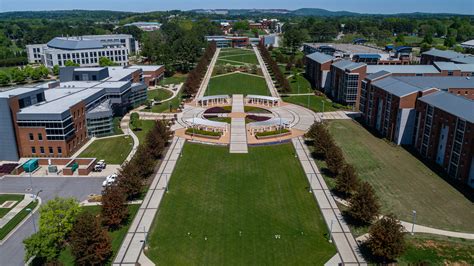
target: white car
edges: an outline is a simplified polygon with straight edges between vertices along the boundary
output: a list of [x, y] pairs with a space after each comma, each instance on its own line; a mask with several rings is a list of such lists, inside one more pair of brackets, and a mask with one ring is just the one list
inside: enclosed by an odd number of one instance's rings
[[98, 161], [94, 167], [94, 171], [99, 172], [106, 168], [106, 165], [105, 160], [102, 160]]
[[117, 178], [117, 175], [116, 174], [112, 174], [112, 175], [107, 176], [105, 180], [103, 182], [102, 186], [105, 187], [110, 185], [116, 182]]

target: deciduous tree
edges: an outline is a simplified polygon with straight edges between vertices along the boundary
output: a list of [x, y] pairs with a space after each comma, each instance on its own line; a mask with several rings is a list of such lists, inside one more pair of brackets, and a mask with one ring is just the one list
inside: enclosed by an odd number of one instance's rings
[[378, 199], [375, 194], [375, 192], [370, 184], [364, 181], [365, 182], [361, 182], [357, 189], [350, 199], [350, 206], [348, 211], [349, 215], [353, 218], [355, 222], [362, 224], [370, 224], [379, 214], [380, 204], [378, 203]]
[[404, 252], [406, 248], [405, 239], [405, 235], [403, 231], [403, 227], [398, 220], [393, 214], [388, 214], [390, 215], [385, 216], [370, 227], [369, 232], [369, 238], [365, 244], [369, 249], [374, 257], [375, 257], [386, 263], [390, 262], [394, 260], [398, 257]]
[[106, 230], [101, 225], [100, 219], [89, 212], [85, 211], [79, 215], [74, 225], [71, 233], [70, 242], [71, 249], [74, 256], [76, 265], [105, 265], [112, 253], [111, 244], [111, 240]]
[[102, 193], [102, 207], [101, 212], [102, 220], [103, 224], [111, 228], [118, 228], [124, 221], [128, 216], [128, 208], [126, 202], [126, 195], [123, 189], [116, 185], [112, 185], [105, 188]]
[[[336, 176], [340, 174], [345, 163], [345, 161], [342, 150], [335, 144], [332, 144], [330, 148], [326, 152], [326, 162], [328, 170], [334, 175]], [[329, 142], [333, 143], [332, 139], [330, 139], [331, 141]]]
[[347, 197], [351, 195], [357, 189], [358, 181], [358, 180], [355, 168], [351, 165], [346, 163], [343, 167], [341, 172], [337, 175], [336, 179], [336, 183], [335, 190], [340, 193], [343, 197]]

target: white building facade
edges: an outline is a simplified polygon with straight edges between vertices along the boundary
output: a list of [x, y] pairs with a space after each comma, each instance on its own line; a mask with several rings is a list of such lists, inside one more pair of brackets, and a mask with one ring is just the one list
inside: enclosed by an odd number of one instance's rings
[[28, 63], [43, 63], [47, 68], [52, 68], [56, 65], [61, 67], [65, 65], [68, 60], [85, 67], [99, 66], [99, 58], [105, 57], [122, 66], [128, 65], [128, 55], [139, 52], [139, 47], [138, 42], [134, 39], [132, 35], [120, 34], [114, 35], [90, 35], [75, 37], [57, 37], [53, 39], [46, 44], [39, 44], [27, 45]]

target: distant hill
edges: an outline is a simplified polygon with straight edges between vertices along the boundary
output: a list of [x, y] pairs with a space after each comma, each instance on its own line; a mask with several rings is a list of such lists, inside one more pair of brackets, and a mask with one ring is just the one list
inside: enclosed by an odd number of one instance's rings
[[116, 20], [135, 14], [132, 12], [113, 11], [103, 10], [92, 10], [94, 11], [86, 10], [55, 10], [53, 11], [22, 11], [0, 12], [0, 19], [111, 19]]
[[317, 8], [302, 8], [290, 12], [290, 14], [297, 16], [322, 16], [326, 17], [345, 16], [355, 16], [362, 15], [359, 13], [352, 12], [346, 11], [331, 11], [323, 9]]

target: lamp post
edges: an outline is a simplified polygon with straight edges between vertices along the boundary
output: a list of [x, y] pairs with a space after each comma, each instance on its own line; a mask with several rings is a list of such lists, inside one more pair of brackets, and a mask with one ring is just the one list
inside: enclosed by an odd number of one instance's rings
[[308, 109], [310, 109], [310, 94], [308, 94]]
[[335, 220], [331, 220], [330, 228], [329, 237], [329, 243], [332, 243], [332, 233], [333, 221]]
[[[34, 231], [34, 233], [37, 233], [36, 227], [34, 219], [34, 215], [33, 210], [34, 209], [28, 208], [25, 210], [31, 213], [31, 219]], [[43, 190], [39, 190], [35, 195], [34, 197], [34, 201], [37, 201], [38, 196], [42, 191]]]
[[164, 174], [165, 178], [166, 185], [165, 190], [166, 188], [166, 193], [168, 193], [169, 192], [168, 187], [168, 179], [167, 174]]
[[414, 230], [416, 219], [416, 210], [413, 210], [412, 213], [413, 217], [413, 221], [412, 226], [411, 235], [414, 235]]
[[309, 193], [312, 193], [312, 181], [313, 175], [314, 174], [310, 173], [310, 178], [309, 189]]

